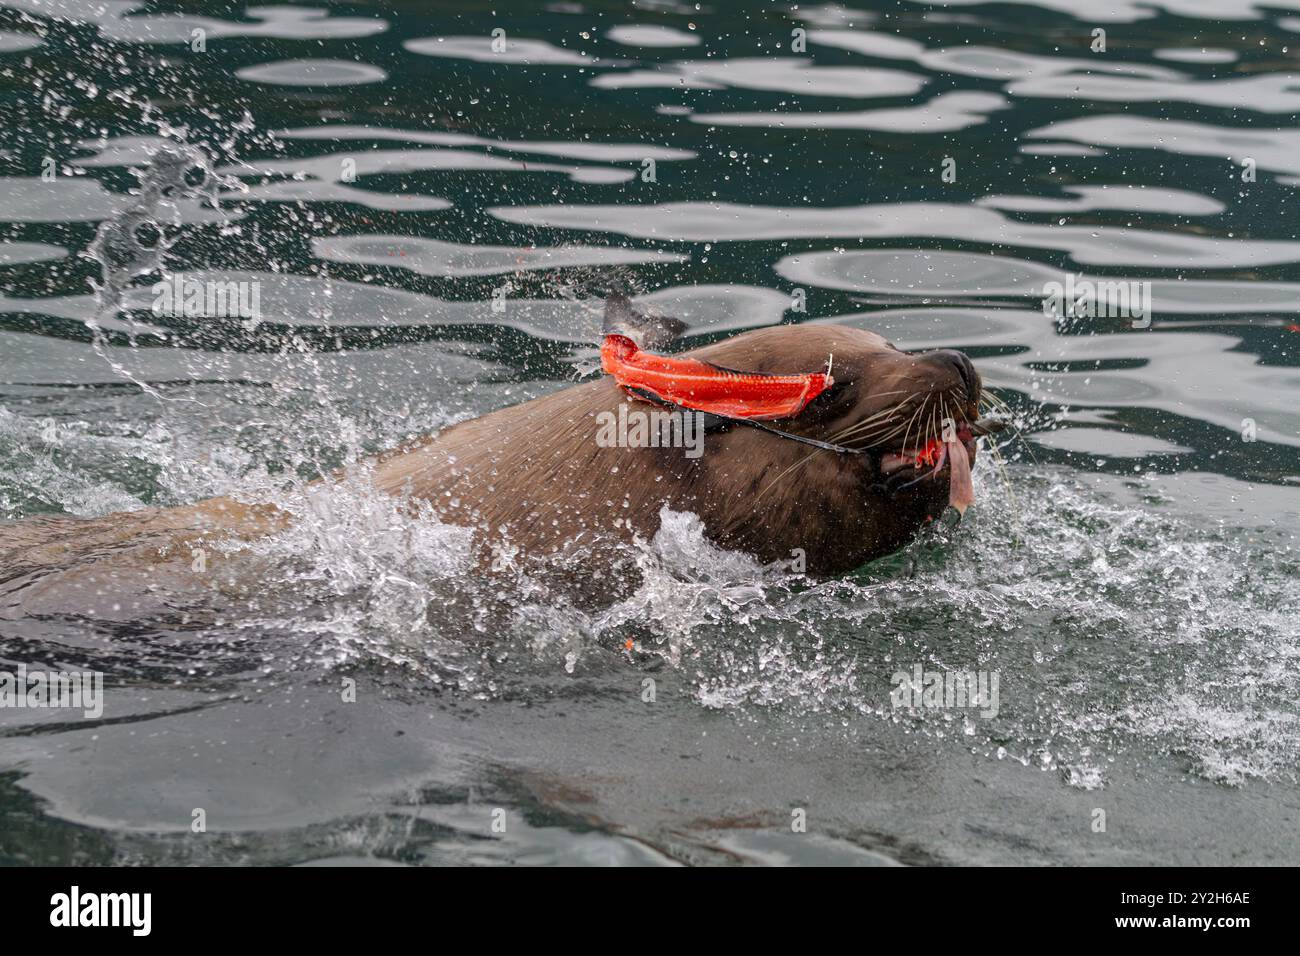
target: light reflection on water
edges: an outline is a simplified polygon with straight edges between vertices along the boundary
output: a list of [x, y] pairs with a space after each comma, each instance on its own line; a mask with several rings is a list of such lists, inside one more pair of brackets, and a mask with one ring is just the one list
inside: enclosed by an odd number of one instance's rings
[[[949, 9], [752, 11], [587, 6], [581, 16], [506, 4], [495, 16], [261, 7], [232, 20], [73, 0], [0, 0], [0, 221], [0, 518], [102, 514], [231, 493], [277, 498], [302, 518], [256, 550], [262, 594], [153, 592], [149, 609], [98, 622], [66, 613], [32, 618], [0, 603], [0, 661], [81, 663], [107, 673], [111, 719], [85, 728], [4, 710], [0, 797], [5, 861], [800, 862], [1297, 862], [1300, 848], [1276, 823], [1297, 782], [1297, 622], [1300, 246], [1294, 235], [1296, 22], [1293, 2], [948, 4]], [[685, 320], [694, 341], [781, 321], [840, 321], [878, 330], [904, 348], [963, 347], [1017, 415], [1005, 475], [982, 461], [977, 512], [845, 580], [811, 585], [709, 547], [689, 516], [676, 516], [636, 555], [646, 579], [634, 596], [598, 612], [569, 606], [522, 579], [523, 598], [504, 606], [458, 563], [459, 534], [345, 486], [313, 499], [301, 481], [407, 438], [563, 386], [592, 355], [601, 278], [612, 274], [645, 291], [639, 300]], [[101, 265], [77, 254], [132, 204], [133, 175], [169, 140], [203, 148], [223, 177], [220, 212], [179, 197], [166, 261], [192, 277], [259, 283], [260, 320], [203, 322], [152, 314], [148, 275], [110, 312], [89, 291]], [[1003, 708], [992, 721], [891, 709], [889, 675], [912, 665], [1000, 672]], [[1037, 306], [1045, 283], [1075, 277], [1151, 282], [1152, 328], [1106, 319], [1051, 320]], [[1090, 842], [1089, 813], [1101, 800], [1122, 807], [1133, 827], [1109, 843]], [[222, 844], [186, 839], [193, 806], [208, 805]], [[788, 835], [789, 806], [812, 806], [816, 839]], [[481, 840], [494, 806], [517, 821], [507, 835]], [[181, 56], [197, 28], [218, 55]], [[1184, 811], [1176, 829], [1165, 818], [1171, 788]], [[358, 681], [358, 703], [340, 703], [342, 678]]]

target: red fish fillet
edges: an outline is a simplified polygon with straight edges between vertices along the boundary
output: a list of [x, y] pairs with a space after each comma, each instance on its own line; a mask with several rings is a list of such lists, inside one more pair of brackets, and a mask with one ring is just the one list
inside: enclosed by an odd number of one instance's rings
[[602, 368], [624, 388], [645, 391], [662, 400], [681, 407], [734, 418], [761, 419], [780, 419], [797, 415], [815, 398], [833, 384], [829, 368], [817, 373], [781, 375], [731, 370], [695, 359], [662, 356], [642, 351], [630, 338], [616, 333], [605, 336], [601, 350]]

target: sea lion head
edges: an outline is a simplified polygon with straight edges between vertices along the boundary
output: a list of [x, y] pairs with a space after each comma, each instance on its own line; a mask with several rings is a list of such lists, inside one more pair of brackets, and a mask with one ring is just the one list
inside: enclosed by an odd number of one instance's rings
[[[921, 448], [931, 441], [958, 441], [972, 457], [977, 451], [972, 428], [979, 419], [983, 381], [968, 356], [958, 350], [946, 349], [914, 353], [903, 352], [877, 333], [847, 326], [823, 325], [819, 326], [782, 326], [754, 331], [695, 353], [721, 365], [767, 374], [787, 374], [796, 369], [832, 368], [832, 384], [794, 417], [771, 423], [783, 432], [858, 450], [868, 449], [885, 456]], [[885, 474], [897, 471], [896, 462], [885, 462]]]
[[[964, 352], [946, 349], [915, 353], [903, 352], [877, 333], [851, 327], [826, 324], [771, 327], [747, 333], [690, 354], [728, 368], [774, 374], [806, 372], [832, 365], [832, 384], [794, 417], [764, 423], [789, 438], [741, 426], [730, 429], [732, 463], [725, 480], [733, 492], [749, 482], [754, 510], [769, 516], [761, 523], [779, 544], [773, 549], [734, 519], [722, 539], [773, 557], [793, 539], [806, 540], [810, 564], [835, 574], [897, 549], [951, 504], [963, 513], [974, 497], [969, 471], [978, 453], [976, 437], [988, 426], [979, 422], [983, 386], [980, 375]], [[799, 438], [836, 446], [836, 450], [799, 443]], [[779, 526], [795, 525], [794, 535], [776, 533]]]

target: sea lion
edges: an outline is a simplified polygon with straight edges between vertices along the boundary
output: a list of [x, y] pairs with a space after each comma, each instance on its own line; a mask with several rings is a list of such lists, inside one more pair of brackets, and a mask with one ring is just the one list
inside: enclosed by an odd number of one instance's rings
[[[568, 554], [575, 559], [656, 531], [663, 507], [697, 515], [713, 543], [772, 562], [803, 554], [809, 574], [838, 575], [901, 547], [951, 502], [961, 510], [971, 501], [970, 467], [977, 453], [976, 432], [989, 428], [979, 417], [982, 382], [966, 355], [950, 350], [905, 354], [874, 332], [831, 324], [778, 326], [752, 331], [684, 354], [726, 368], [775, 375], [818, 370], [833, 356], [834, 383], [796, 416], [756, 427], [729, 420], [707, 422], [702, 454], [680, 447], [606, 447], [599, 439], [601, 423], [617, 417], [621, 405], [644, 414], [655, 408], [606, 377], [468, 421], [380, 457], [372, 478], [382, 490], [429, 501], [448, 521], [473, 524], [533, 556]], [[942, 438], [947, 423], [946, 461], [916, 468], [914, 451]]]
[[[798, 413], [778, 420], [750, 421], [657, 403], [653, 394], [627, 390], [609, 375], [461, 423], [378, 456], [360, 470], [373, 487], [431, 511], [445, 522], [473, 527], [486, 564], [542, 567], [588, 597], [604, 599], [625, 587], [630, 542], [654, 536], [665, 508], [697, 515], [707, 537], [719, 547], [745, 552], [764, 562], [796, 560], [795, 568], [817, 576], [838, 575], [902, 547], [951, 503], [963, 511], [973, 498], [970, 476], [978, 436], [990, 426], [980, 420], [981, 377], [961, 351], [904, 353], [873, 332], [829, 323], [761, 328], [683, 354], [730, 374], [795, 376], [825, 368], [819, 391]], [[124, 563], [149, 564], [149, 581], [183, 578], [189, 554], [209, 543], [250, 540], [287, 528], [294, 516], [281, 508], [217, 498], [180, 508], [148, 510], [96, 519], [45, 519], [0, 527], [0, 615], [11, 616], [22, 606], [47, 606], [106, 593], [105, 580], [119, 576]], [[609, 433], [619, 416], [668, 415], [705, 430], [689, 447], [653, 447], [646, 431]], [[640, 342], [662, 347], [681, 325], [640, 316], [622, 296], [610, 295], [606, 317]]]

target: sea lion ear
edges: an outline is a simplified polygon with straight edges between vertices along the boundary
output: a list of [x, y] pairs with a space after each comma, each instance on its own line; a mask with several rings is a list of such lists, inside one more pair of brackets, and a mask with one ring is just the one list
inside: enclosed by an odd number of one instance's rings
[[682, 334], [689, 327], [679, 319], [655, 314], [644, 314], [635, 310], [627, 296], [621, 292], [612, 290], [606, 295], [602, 334], [606, 336], [613, 334], [625, 336], [644, 349], [659, 349], [670, 343]]

